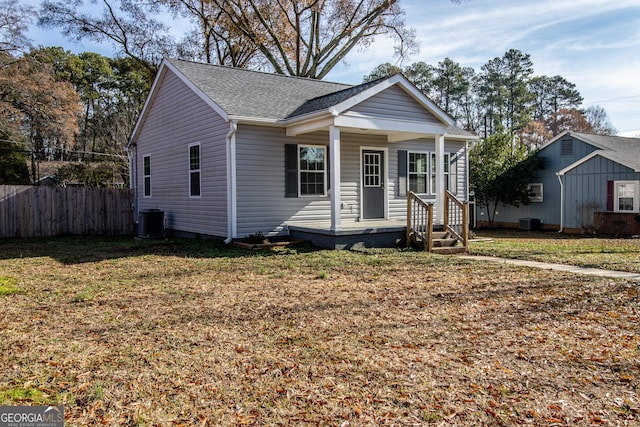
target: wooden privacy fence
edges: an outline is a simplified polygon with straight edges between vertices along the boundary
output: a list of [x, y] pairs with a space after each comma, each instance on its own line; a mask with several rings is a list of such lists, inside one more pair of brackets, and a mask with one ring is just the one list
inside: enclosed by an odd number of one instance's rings
[[64, 235], [125, 235], [134, 233], [134, 226], [132, 206], [134, 201], [133, 190], [124, 189], [70, 187], [18, 186], [0, 185], [0, 238], [13, 237], [42, 237]]

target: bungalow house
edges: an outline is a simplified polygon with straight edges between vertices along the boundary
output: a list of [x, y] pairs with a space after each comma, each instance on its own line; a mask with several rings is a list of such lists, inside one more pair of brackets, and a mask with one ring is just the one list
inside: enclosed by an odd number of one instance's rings
[[433, 209], [433, 220], [436, 225], [452, 218], [445, 206], [446, 196], [465, 202], [468, 198], [468, 142], [478, 138], [456, 126], [454, 121], [401, 74], [354, 86], [179, 60], [163, 59], [128, 146], [131, 163], [131, 182], [136, 194], [136, 210], [141, 213], [153, 209], [164, 211], [165, 227], [173, 233], [221, 237], [229, 241], [260, 233], [266, 236], [288, 236], [305, 239], [323, 247], [384, 246], [404, 244], [407, 227], [408, 190]]
[[640, 139], [586, 134], [567, 131], [561, 134], [541, 146], [536, 155], [546, 158], [544, 169], [539, 171], [530, 186], [531, 204], [518, 207], [504, 205], [498, 208], [494, 225], [503, 227], [538, 228], [574, 233], [640, 234], [639, 214], [640, 210]]

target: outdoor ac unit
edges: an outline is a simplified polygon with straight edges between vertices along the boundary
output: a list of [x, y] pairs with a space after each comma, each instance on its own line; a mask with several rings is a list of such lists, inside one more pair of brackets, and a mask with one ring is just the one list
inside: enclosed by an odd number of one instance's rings
[[520, 230], [535, 231], [540, 229], [540, 219], [530, 218], [523, 218], [519, 220], [519, 226]]
[[138, 236], [148, 238], [158, 238], [163, 236], [164, 230], [164, 213], [162, 210], [154, 209], [148, 209], [140, 211], [138, 230]]

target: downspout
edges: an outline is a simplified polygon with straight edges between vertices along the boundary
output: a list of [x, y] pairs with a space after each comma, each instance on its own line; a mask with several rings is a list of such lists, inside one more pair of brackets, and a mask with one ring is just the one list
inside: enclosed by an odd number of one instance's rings
[[236, 217], [237, 213], [236, 208], [237, 195], [236, 190], [236, 144], [237, 120], [230, 120], [230, 129], [226, 136], [227, 142], [227, 215], [228, 235], [224, 242], [228, 245], [233, 239], [237, 232], [237, 226]]
[[133, 218], [134, 224], [138, 224], [138, 187], [137, 164], [137, 144], [133, 144], [133, 151], [129, 148], [127, 152], [129, 164], [130, 182], [130, 189], [132, 189], [134, 193], [134, 199], [132, 208], [133, 212]]
[[561, 189], [560, 196], [560, 228], [557, 233], [561, 233], [563, 232], [564, 224], [564, 184], [562, 178], [562, 177], [559, 173], [555, 173], [558, 178], [560, 185], [560, 191]]
[[469, 140], [466, 140], [465, 143], [465, 192], [465, 198], [466, 202], [470, 202], [470, 191], [469, 168]]

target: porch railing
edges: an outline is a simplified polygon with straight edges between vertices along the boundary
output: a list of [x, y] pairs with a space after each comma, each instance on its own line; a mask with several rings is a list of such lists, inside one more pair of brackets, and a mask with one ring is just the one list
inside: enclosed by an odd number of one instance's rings
[[[409, 191], [407, 194], [407, 224], [406, 237], [407, 247], [413, 243], [423, 245], [424, 249], [428, 251], [433, 251], [434, 245], [434, 204], [426, 202], [413, 192]], [[468, 247], [469, 231], [469, 215], [468, 204], [459, 200], [450, 192], [446, 191], [444, 199], [443, 221], [442, 226], [443, 231], [448, 233], [456, 240], [461, 243], [463, 249], [466, 251]]]
[[407, 194], [407, 225], [406, 238], [407, 246], [410, 246], [412, 237], [417, 242], [421, 242], [425, 245], [424, 250], [431, 251], [433, 246], [432, 232], [433, 228], [433, 204], [426, 202], [410, 190]]
[[465, 249], [468, 247], [469, 225], [469, 220], [468, 203], [465, 203], [456, 198], [448, 189], [445, 193], [445, 205], [443, 223], [444, 230], [449, 232], [459, 240]]

